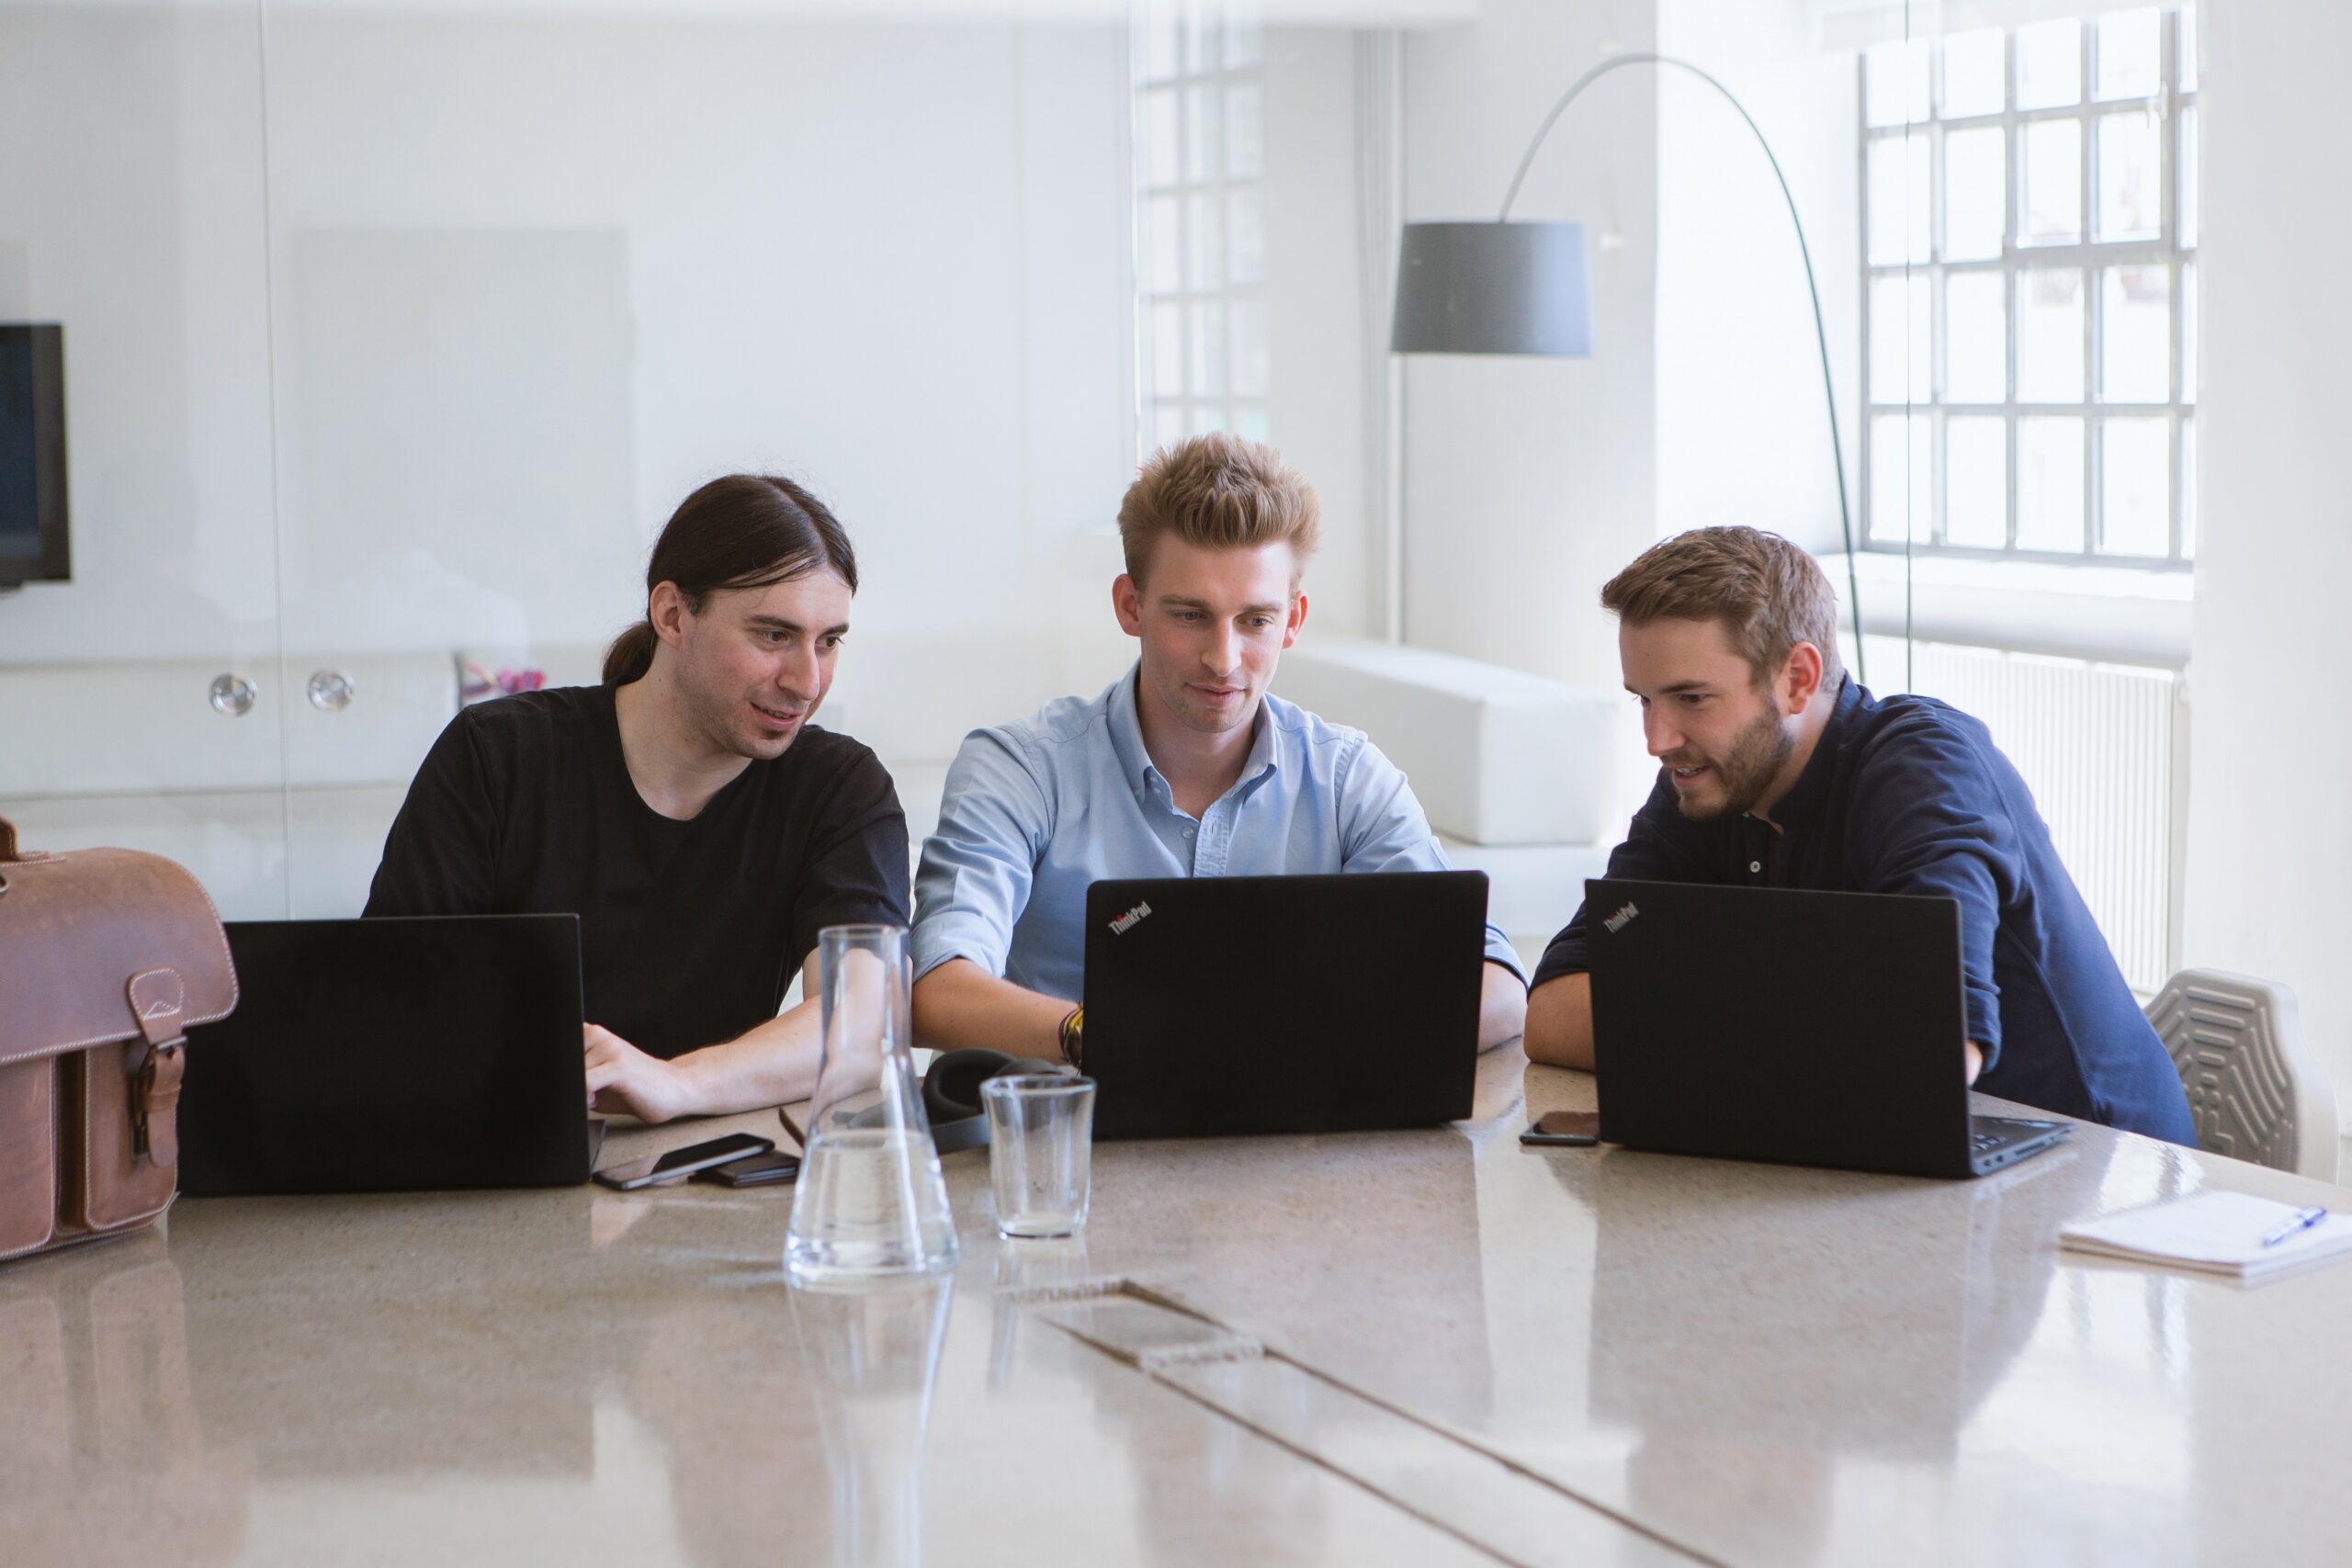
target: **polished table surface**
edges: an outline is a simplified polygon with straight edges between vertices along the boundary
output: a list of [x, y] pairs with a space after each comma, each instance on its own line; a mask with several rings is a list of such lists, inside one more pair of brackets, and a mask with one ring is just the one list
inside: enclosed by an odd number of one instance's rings
[[[2342, 1204], [2341, 1190], [2086, 1126], [2059, 1149], [1977, 1182], [1946, 1182], [1516, 1143], [1527, 1114], [1592, 1103], [1592, 1081], [1504, 1057], [1483, 1064], [1477, 1120], [1422, 1133], [1098, 1145], [1093, 1217], [1082, 1243], [1000, 1244], [988, 1222], [984, 1153], [945, 1159], [964, 1256], [952, 1280], [853, 1295], [787, 1289], [779, 1262], [791, 1190], [673, 1189], [182, 1201], [167, 1231], [0, 1267], [0, 1563], [610, 1562], [623, 1567], [784, 1562], [2345, 1563], [2352, 1555], [2341, 1499], [2352, 1410], [2352, 1263], [2256, 1288], [2058, 1254], [2060, 1224], [2212, 1186]], [[607, 1161], [773, 1118], [616, 1131]]]

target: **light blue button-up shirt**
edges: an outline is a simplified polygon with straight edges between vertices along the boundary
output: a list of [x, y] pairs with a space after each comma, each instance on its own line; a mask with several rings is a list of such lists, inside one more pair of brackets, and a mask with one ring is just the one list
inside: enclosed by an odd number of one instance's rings
[[[1081, 998], [1086, 891], [1098, 879], [1445, 870], [1448, 864], [1404, 775], [1360, 731], [1333, 725], [1268, 693], [1254, 724], [1253, 746], [1238, 782], [1195, 819], [1176, 807], [1170, 784], [1147, 754], [1136, 714], [1135, 668], [1094, 699], [1060, 698], [1027, 718], [971, 732], [948, 772], [938, 829], [924, 844], [917, 875], [913, 960], [917, 977], [958, 956], [1029, 989], [1075, 1001]], [[1509, 941], [1489, 923], [1486, 957], [1525, 976]]]

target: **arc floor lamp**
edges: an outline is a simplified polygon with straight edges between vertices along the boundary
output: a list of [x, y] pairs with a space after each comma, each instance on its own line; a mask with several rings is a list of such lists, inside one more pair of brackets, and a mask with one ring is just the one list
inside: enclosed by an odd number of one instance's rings
[[1536, 154], [1566, 108], [1594, 82], [1611, 72], [1640, 64], [1685, 71], [1722, 95], [1754, 135], [1771, 167], [1797, 236], [1815, 327], [1846, 552], [1857, 677], [1863, 677], [1858, 579], [1853, 561], [1854, 539], [1826, 331], [1810, 252], [1793, 197], [1768, 141], [1744, 106], [1719, 80], [1690, 62], [1653, 51], [1614, 56], [1584, 73], [1564, 93], [1539, 126], [1507, 190], [1500, 215], [1494, 222], [1421, 222], [1404, 225], [1391, 344], [1393, 352], [1588, 356], [1593, 352], [1590, 289], [1584, 226], [1571, 221], [1510, 221], [1510, 211]]

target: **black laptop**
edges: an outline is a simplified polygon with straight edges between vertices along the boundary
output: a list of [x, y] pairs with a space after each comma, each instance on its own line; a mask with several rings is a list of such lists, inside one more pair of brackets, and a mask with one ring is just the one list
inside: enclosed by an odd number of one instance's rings
[[1981, 1176], [2052, 1145], [2070, 1132], [2067, 1122], [1971, 1114], [1964, 1079], [1965, 1023], [1959, 904], [1950, 898], [1603, 880], [1586, 885], [1595, 1064], [1603, 1141], [1658, 1151], [1939, 1177]]
[[442, 1190], [575, 1184], [588, 1179], [594, 1152], [584, 1101], [578, 918], [565, 914], [229, 923], [226, 930], [241, 987], [238, 1010], [220, 1021], [190, 1029], [179, 1114], [181, 1191], [196, 1195]]
[[1327, 1132], [1431, 1125], [1471, 1114], [1485, 942], [1487, 877], [1476, 871], [1097, 881], [1089, 888], [1084, 977], [1084, 1072], [1097, 1083], [1094, 1134], [1105, 1138]]

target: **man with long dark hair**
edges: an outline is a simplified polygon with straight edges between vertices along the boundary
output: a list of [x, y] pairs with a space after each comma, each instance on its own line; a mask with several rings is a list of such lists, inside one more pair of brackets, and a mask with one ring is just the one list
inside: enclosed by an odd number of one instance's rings
[[867, 747], [809, 724], [831, 686], [858, 579], [847, 534], [820, 501], [787, 479], [738, 474], [707, 483], [681, 503], [654, 547], [647, 571], [647, 615], [611, 645], [600, 685], [520, 694], [462, 710], [430, 750], [392, 827], [365, 912], [368, 916], [574, 911], [581, 919], [586, 1010], [585, 1084], [591, 1105], [653, 1121], [790, 1101], [812, 1091], [820, 1052], [814, 1000], [777, 1016], [794, 968], [812, 964], [818, 930], [840, 922], [907, 922], [909, 851], [904, 819], [889, 776]]

